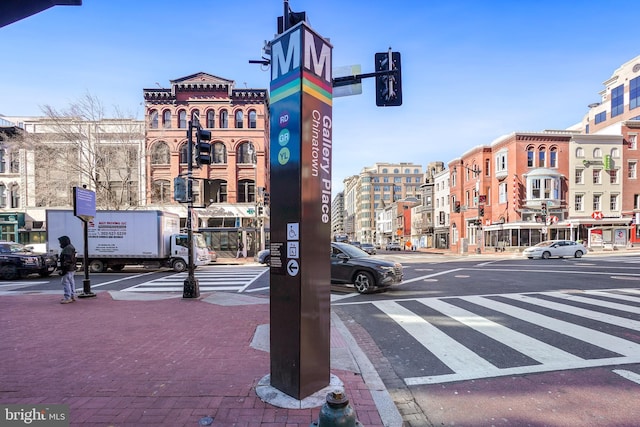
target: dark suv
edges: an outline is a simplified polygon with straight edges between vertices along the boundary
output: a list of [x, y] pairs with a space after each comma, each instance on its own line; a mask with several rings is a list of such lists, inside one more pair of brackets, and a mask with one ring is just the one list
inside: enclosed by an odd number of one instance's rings
[[5, 241], [0, 243], [0, 278], [7, 280], [12, 280], [32, 274], [37, 274], [43, 277], [48, 277], [55, 271], [57, 263], [57, 257], [54, 255], [35, 253], [28, 249], [23, 245], [18, 243]]
[[401, 283], [403, 276], [403, 268], [400, 263], [396, 263], [372, 257], [364, 251], [349, 244], [332, 242], [331, 247], [331, 283], [353, 284], [356, 290], [360, 293], [368, 293], [377, 290], [385, 290], [394, 284]]

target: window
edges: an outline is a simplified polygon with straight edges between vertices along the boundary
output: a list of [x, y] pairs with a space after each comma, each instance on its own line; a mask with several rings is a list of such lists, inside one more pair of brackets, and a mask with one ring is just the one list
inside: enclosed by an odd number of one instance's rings
[[498, 153], [496, 157], [496, 172], [503, 172], [507, 171], [507, 153], [505, 152], [503, 153]]
[[387, 174], [388, 172], [389, 171], [385, 168], [383, 168], [382, 171], [383, 174]]
[[613, 184], [617, 184], [618, 182], [618, 171], [617, 169], [613, 169], [613, 170], [608, 171], [610, 176], [610, 183]]
[[169, 146], [165, 142], [161, 141], [152, 146], [151, 163], [153, 165], [163, 165], [170, 164], [170, 153]]
[[256, 128], [257, 126], [257, 114], [255, 110], [251, 110], [249, 113], [249, 120], [248, 127], [251, 128]]
[[242, 110], [238, 110], [235, 114], [235, 128], [241, 129], [242, 127], [243, 129], [243, 112]]
[[580, 212], [584, 211], [584, 195], [582, 194], [576, 194], [574, 198], [574, 208], [575, 210]]
[[227, 181], [216, 179], [218, 180], [205, 180], [205, 184], [204, 186], [205, 192], [205, 196], [208, 200], [208, 204], [215, 203], [223, 203], [227, 201]]
[[220, 142], [217, 142], [213, 144], [212, 152], [213, 158], [213, 163], [216, 164], [226, 164], [227, 162], [227, 155], [226, 148], [224, 144]]
[[583, 184], [584, 182], [584, 170], [582, 169], [576, 169], [575, 172], [575, 183], [578, 184]]
[[256, 164], [256, 150], [251, 142], [246, 142], [239, 145], [237, 155], [238, 163], [249, 164]]
[[540, 199], [541, 197], [541, 191], [540, 187], [541, 181], [540, 179], [533, 179], [532, 182], [532, 198], [535, 199]]
[[593, 151], [593, 157], [596, 158], [602, 158], [602, 150], [599, 148], [595, 148]]
[[19, 153], [15, 151], [10, 151], [9, 154], [9, 172], [12, 173], [18, 173], [20, 172], [20, 168]]
[[636, 77], [630, 81], [629, 86], [629, 109], [631, 110], [640, 107], [640, 77]]
[[10, 208], [19, 208], [20, 206], [20, 197], [19, 186], [14, 184], [11, 188], [10, 193], [11, 200], [10, 201]]
[[584, 158], [584, 149], [582, 147], [578, 147], [576, 150], [576, 157], [579, 158]]
[[383, 177], [383, 182], [386, 183], [390, 182], [389, 179], [389, 178], [390, 177], [387, 176]]
[[200, 124], [200, 115], [199, 110], [196, 109], [191, 112], [191, 120], [192, 124]]
[[594, 169], [593, 172], [593, 184], [600, 184], [602, 183], [601, 178], [601, 170], [599, 169]]
[[180, 148], [180, 163], [183, 164], [187, 164], [188, 162], [188, 143], [184, 143]]
[[506, 183], [502, 183], [500, 184], [499, 185], [499, 203], [507, 203], [507, 196], [508, 198], [507, 189], [507, 185]]
[[178, 113], [178, 128], [179, 128], [183, 129], [187, 127], [186, 118], [186, 111], [184, 110], [180, 110]]
[[168, 110], [167, 110], [163, 112], [163, 128], [167, 129], [170, 128], [171, 128], [171, 112]]
[[618, 209], [618, 195], [616, 195], [612, 194], [611, 196], [610, 194], [610, 210], [613, 211], [617, 211]]
[[404, 172], [406, 174], [410, 174], [410, 172], [411, 174], [410, 169], [405, 169]]
[[206, 127], [211, 129], [215, 127], [215, 112], [212, 110], [208, 110], [206, 114]]
[[394, 174], [398, 174], [399, 173], [399, 169], [397, 168], [395, 168], [393, 172]]
[[621, 85], [611, 90], [611, 117], [614, 117], [620, 115], [624, 112], [624, 85]]
[[636, 150], [637, 148], [637, 135], [635, 134], [628, 136], [628, 146], [630, 150]]
[[241, 180], [238, 182], [237, 201], [240, 203], [246, 203], [255, 202], [255, 182], [252, 180]]
[[628, 175], [627, 177], [631, 179], [636, 179], [637, 175], [637, 162], [635, 161], [629, 161], [628, 164]]
[[228, 128], [228, 112], [225, 110], [221, 110], [220, 113], [220, 117], [219, 124], [220, 128]]
[[150, 128], [153, 129], [157, 129], [158, 127], [158, 111], [156, 110], [151, 110], [149, 114], [149, 118]]
[[595, 115], [595, 124], [598, 124], [602, 122], [606, 121], [606, 111], [604, 111]]
[[601, 211], [601, 195], [599, 194], [594, 194], [593, 197], [593, 210], [596, 211]]
[[172, 201], [171, 188], [170, 182], [167, 180], [157, 180], [153, 182], [151, 198], [151, 203], [168, 203]]
[[614, 158], [618, 158], [620, 157], [620, 153], [618, 148], [612, 148], [611, 151], [611, 157]]
[[549, 156], [549, 167], [553, 168], [557, 168], [558, 166], [558, 161], [557, 157], [558, 151], [556, 147], [554, 147], [550, 149]]
[[640, 194], [634, 194], [634, 199], [633, 209], [638, 210], [636, 209], [640, 209]]
[[414, 174], [419, 174], [420, 173], [419, 169], [414, 169], [414, 173], [413, 171]]
[[546, 154], [546, 149], [543, 147], [542, 146], [539, 150], [538, 155], [538, 167], [543, 167], [545, 166]]
[[534, 167], [534, 151], [533, 147], [528, 147], [527, 150], [527, 167]]

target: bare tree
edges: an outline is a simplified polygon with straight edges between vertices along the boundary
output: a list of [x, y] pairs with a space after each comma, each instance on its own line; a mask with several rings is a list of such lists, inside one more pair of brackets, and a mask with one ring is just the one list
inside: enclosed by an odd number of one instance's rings
[[127, 117], [116, 109], [114, 118], [106, 118], [104, 107], [100, 100], [89, 93], [76, 102], [69, 105], [66, 109], [58, 110], [48, 104], [42, 107], [45, 118], [38, 131], [32, 138], [32, 145], [35, 151], [36, 179], [38, 190], [37, 205], [42, 206], [63, 206], [71, 204], [72, 187], [85, 185], [96, 192], [96, 204], [99, 209], [125, 209], [137, 206], [141, 199], [140, 190], [144, 183], [141, 167], [144, 149], [144, 123]]

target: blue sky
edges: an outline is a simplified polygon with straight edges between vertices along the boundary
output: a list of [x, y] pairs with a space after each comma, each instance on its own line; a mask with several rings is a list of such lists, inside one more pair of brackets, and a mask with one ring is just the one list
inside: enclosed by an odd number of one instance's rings
[[[470, 1], [289, 0], [292, 11], [306, 11], [311, 25], [318, 33], [332, 40], [334, 66], [361, 64], [363, 72], [372, 72], [374, 54], [391, 48], [402, 53], [403, 106], [376, 108], [373, 78], [363, 81], [363, 95], [334, 99], [333, 192], [343, 189], [342, 180], [377, 162], [414, 162], [423, 166], [432, 161], [450, 161], [470, 149], [511, 132], [566, 128], [581, 120], [589, 104], [600, 100], [598, 93], [616, 68], [640, 54], [636, 1], [618, 0], [614, 11], [606, 2], [588, 0]], [[283, 0], [246, 0], [241, 2], [194, 0], [179, 1], [157, 0], [84, 0], [82, 7], [58, 6], [0, 29], [0, 41], [4, 55], [0, 63], [0, 114], [8, 116], [42, 116], [41, 106], [47, 104], [61, 109], [89, 93], [99, 98], [110, 111], [114, 106], [142, 120], [143, 113], [142, 88], [169, 87], [170, 80], [202, 71], [236, 81], [236, 87], [269, 88], [270, 74], [248, 60], [260, 58], [264, 41], [274, 39], [277, 16], [282, 15]]]

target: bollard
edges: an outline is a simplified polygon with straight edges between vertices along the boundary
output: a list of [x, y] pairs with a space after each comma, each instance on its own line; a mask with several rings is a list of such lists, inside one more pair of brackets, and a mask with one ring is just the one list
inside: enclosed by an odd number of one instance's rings
[[357, 421], [355, 413], [353, 409], [349, 404], [349, 400], [343, 392], [336, 391], [336, 392], [327, 393], [326, 402], [322, 407], [320, 411], [319, 417], [317, 422], [313, 422], [309, 427], [362, 427], [361, 423]]

